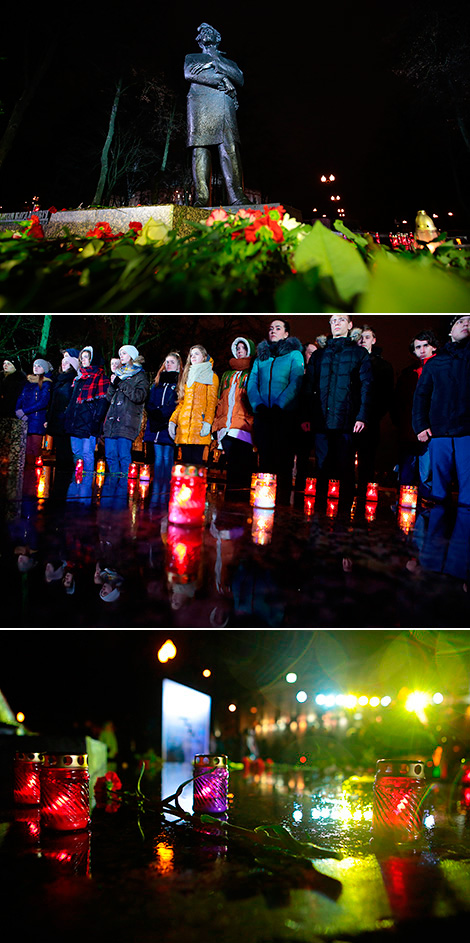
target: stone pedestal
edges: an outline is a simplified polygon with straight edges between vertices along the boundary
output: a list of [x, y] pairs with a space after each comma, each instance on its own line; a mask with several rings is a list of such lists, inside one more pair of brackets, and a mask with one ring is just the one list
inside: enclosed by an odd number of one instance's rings
[[27, 433], [27, 423], [17, 418], [5, 418], [0, 420], [0, 501], [21, 501], [22, 495]]
[[74, 236], [83, 237], [100, 222], [108, 222], [114, 234], [127, 231], [131, 222], [137, 221], [145, 225], [151, 218], [162, 221], [170, 229], [174, 229], [181, 235], [191, 234], [192, 228], [189, 223], [206, 219], [210, 213], [210, 208], [199, 208], [173, 204], [161, 204], [163, 205], [119, 207], [96, 209], [87, 209], [72, 211], [66, 210], [52, 214], [44, 230], [46, 238], [54, 238], [65, 235], [65, 226]]

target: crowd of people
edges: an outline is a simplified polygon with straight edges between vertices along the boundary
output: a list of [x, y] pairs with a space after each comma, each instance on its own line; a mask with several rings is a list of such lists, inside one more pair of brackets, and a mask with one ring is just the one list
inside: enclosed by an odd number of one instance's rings
[[94, 472], [98, 441], [103, 442], [108, 474], [117, 478], [127, 477], [135, 441], [140, 436], [146, 462], [154, 466], [154, 475], [169, 481], [173, 461], [203, 465], [216, 448], [222, 455], [226, 473], [226, 494], [232, 495], [249, 488], [253, 471], [276, 473], [279, 501], [288, 503], [293, 487], [303, 492], [308, 475], [317, 477], [317, 495], [325, 495], [329, 479], [339, 479], [341, 498], [350, 502], [356, 493], [364, 498], [368, 481], [376, 481], [382, 421], [388, 412], [397, 431], [397, 485], [417, 484], [421, 502], [445, 503], [456, 486], [461, 506], [470, 506], [470, 316], [449, 317], [448, 340], [441, 347], [432, 330], [419, 331], [408, 345], [414, 361], [395, 379], [393, 367], [382, 355], [375, 330], [368, 324], [355, 328], [349, 315], [333, 314], [329, 321], [330, 332], [304, 344], [291, 335], [289, 321], [274, 317], [265, 339], [256, 347], [248, 337], [236, 336], [231, 343], [231, 358], [219, 382], [212, 357], [201, 343], [190, 347], [185, 364], [179, 351], [169, 350], [151, 383], [138, 348], [126, 343], [110, 361], [109, 372], [94, 346], [64, 348], [58, 370], [42, 355], [33, 361], [31, 374], [25, 375], [17, 358], [6, 354], [0, 379], [0, 418], [16, 418], [27, 425], [26, 464], [33, 465], [41, 454], [44, 435], [53, 437], [56, 471], [71, 473], [80, 460], [85, 474]]

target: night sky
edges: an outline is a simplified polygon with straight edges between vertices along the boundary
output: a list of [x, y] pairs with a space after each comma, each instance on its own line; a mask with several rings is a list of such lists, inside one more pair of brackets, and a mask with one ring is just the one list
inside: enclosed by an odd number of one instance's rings
[[[316, 206], [320, 215], [331, 207], [330, 194], [319, 182], [321, 174], [334, 173], [347, 220], [354, 224], [389, 231], [396, 220], [413, 220], [418, 209], [439, 213], [439, 227], [448, 228], [447, 211], [454, 211], [453, 228], [460, 229], [470, 226], [469, 155], [457, 126], [455, 109], [429, 93], [420, 98], [413, 86], [396, 73], [404, 50], [414, 38], [427, 49], [419, 34], [439, 3], [374, 2], [367, 0], [355, 5], [343, 0], [310, 8], [302, 16], [296, 8], [241, 2], [233, 4], [181, 2], [176, 4], [142, 3], [135, 7], [119, 0], [110, 6], [68, 10], [56, 0], [48, 0], [26, 17], [19, 6], [7, 13], [3, 26], [2, 75], [3, 128], [17, 96], [24, 68], [35, 69], [51, 42], [55, 42], [53, 59], [25, 115], [12, 150], [0, 172], [0, 201], [4, 209], [21, 209], [24, 201], [38, 195], [43, 208], [84, 205], [92, 200], [97, 180], [99, 154], [104, 138], [116, 81], [121, 74], [129, 82], [132, 68], [164, 73], [165, 82], [177, 92], [183, 111], [188, 88], [182, 73], [185, 54], [199, 51], [194, 38], [202, 20], [213, 24], [222, 34], [221, 47], [243, 70], [246, 84], [239, 94], [239, 122], [246, 187], [261, 190], [263, 198], [299, 208], [307, 220]], [[470, 22], [468, 7], [453, 0], [443, 10], [449, 30], [455, 28], [456, 56], [464, 43]], [[451, 69], [463, 113], [468, 115], [469, 57], [461, 56], [457, 68], [451, 55]]]

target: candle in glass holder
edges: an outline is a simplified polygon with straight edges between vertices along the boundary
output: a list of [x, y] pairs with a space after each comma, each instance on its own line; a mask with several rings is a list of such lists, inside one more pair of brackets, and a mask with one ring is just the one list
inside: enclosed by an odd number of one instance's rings
[[228, 760], [227, 755], [196, 754], [194, 758], [193, 790], [194, 788], [193, 811], [201, 813], [225, 813], [228, 808], [228, 783], [229, 779]]
[[376, 774], [373, 789], [373, 811], [372, 828], [374, 837], [388, 839], [394, 842], [407, 843], [416, 841], [421, 831], [423, 815], [423, 799], [428, 790], [425, 777], [425, 764], [420, 760], [390, 760], [385, 759], [377, 761]]
[[273, 529], [275, 510], [267, 508], [254, 507], [253, 511], [252, 528], [252, 540], [254, 544], [261, 545], [267, 545], [271, 541]]
[[141, 466], [140, 473], [140, 481], [150, 481], [151, 473], [151, 466], [148, 464], [146, 464]]
[[371, 522], [375, 520], [377, 509], [377, 502], [365, 503], [365, 519], [367, 522]]
[[100, 459], [97, 463], [96, 470], [97, 475], [104, 475], [105, 473], [106, 468], [106, 464], [104, 459]]
[[340, 480], [329, 480], [328, 487], [327, 498], [339, 498], [340, 484]]
[[137, 463], [133, 462], [129, 465], [128, 474], [128, 478], [130, 479], [134, 479], [138, 478], [138, 468]]
[[316, 495], [316, 491], [317, 479], [315, 478], [307, 478], [305, 488], [304, 494], [307, 495], [312, 496]]
[[261, 473], [257, 475], [254, 487], [254, 507], [271, 509], [275, 507], [276, 499], [277, 476], [269, 473]]
[[366, 501], [369, 502], [378, 501], [378, 490], [379, 486], [378, 483], [368, 483], [366, 490]]
[[199, 525], [203, 522], [205, 510], [205, 504], [207, 484], [207, 472], [205, 467], [199, 467], [192, 465], [175, 464], [172, 469], [170, 491], [168, 519], [172, 524]]
[[399, 502], [400, 507], [414, 509], [417, 507], [418, 491], [418, 486], [403, 485], [400, 487]]
[[69, 831], [87, 828], [90, 822], [89, 807], [89, 781], [88, 758], [86, 754], [46, 754], [40, 776], [41, 800], [41, 825], [59, 831]]
[[250, 503], [253, 507], [254, 502], [255, 486], [257, 478], [257, 474], [255, 471], [251, 476], [250, 497]]
[[75, 480], [77, 483], [81, 483], [83, 478], [84, 467], [84, 463], [83, 459], [78, 459], [75, 466]]
[[14, 775], [14, 802], [21, 805], [39, 805], [40, 801], [40, 772], [44, 759], [44, 754], [33, 752], [28, 753], [24, 752], [16, 752], [13, 763]]

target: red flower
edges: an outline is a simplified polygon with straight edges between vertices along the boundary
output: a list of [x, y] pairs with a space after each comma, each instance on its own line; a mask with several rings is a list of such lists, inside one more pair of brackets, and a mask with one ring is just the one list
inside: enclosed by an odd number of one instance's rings
[[105, 776], [98, 777], [95, 784], [94, 790], [96, 802], [98, 808], [104, 808], [106, 812], [112, 813], [118, 810], [120, 803], [120, 798], [116, 793], [123, 787], [119, 777], [114, 771], [108, 771]]
[[141, 231], [142, 229], [142, 223], [138, 221], [132, 221], [130, 222], [129, 223], [129, 229], [132, 230], [136, 233]]
[[31, 214], [31, 224], [30, 228], [26, 231], [26, 235], [30, 236], [34, 238], [44, 238], [44, 233], [41, 225], [39, 221], [39, 217], [35, 214]]
[[50, 208], [49, 206], [48, 212], [52, 214], [57, 213], [55, 212], [59, 212], [58, 211], [55, 206], [51, 206]]
[[113, 238], [113, 235], [110, 224], [106, 221], [99, 221], [93, 229], [89, 230], [86, 235], [88, 237], [95, 237], [102, 238], [106, 239]]

